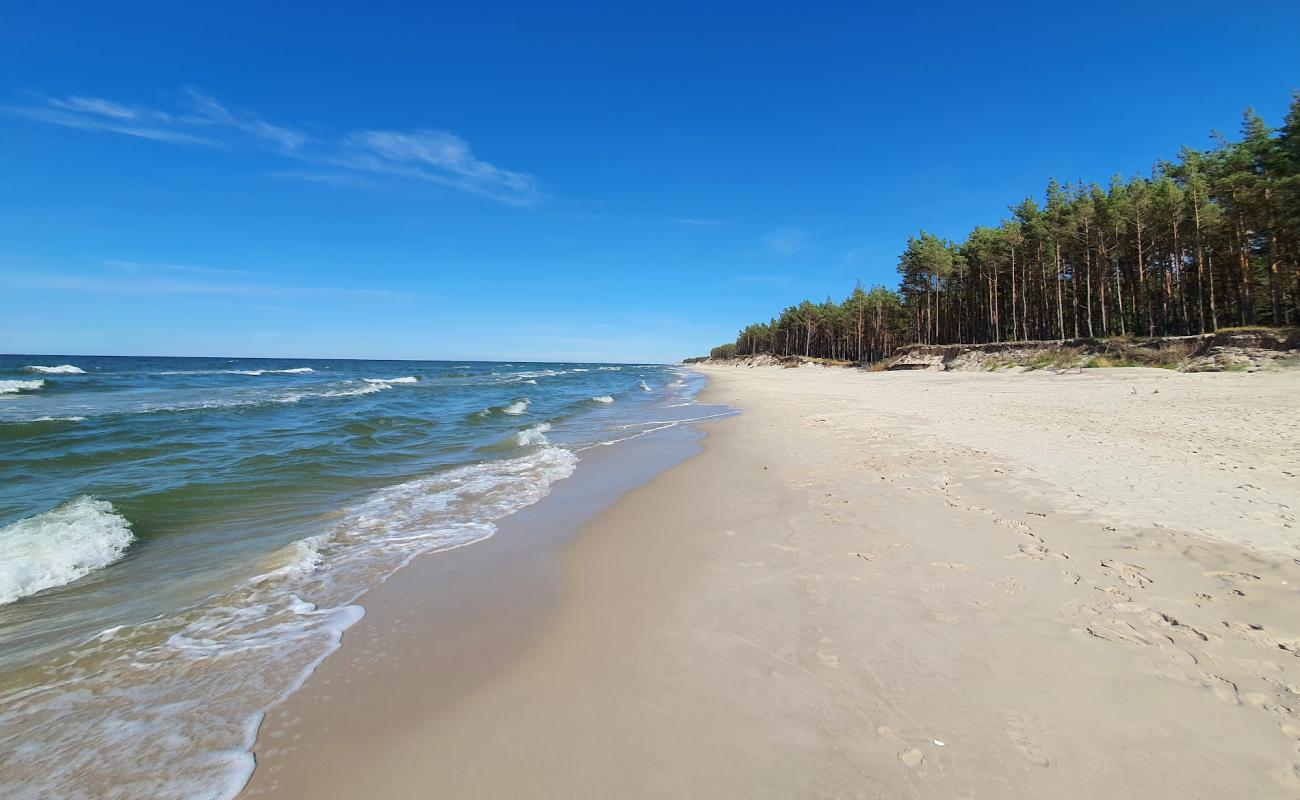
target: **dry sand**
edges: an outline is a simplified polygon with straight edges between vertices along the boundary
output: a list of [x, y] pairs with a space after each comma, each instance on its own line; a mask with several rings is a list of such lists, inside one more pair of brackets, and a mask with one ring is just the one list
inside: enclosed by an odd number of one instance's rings
[[703, 453], [626, 495], [572, 538], [543, 536], [512, 547], [507, 538], [419, 560], [364, 600], [369, 616], [346, 636], [342, 647], [263, 727], [250, 794], [285, 797], [610, 798], [1292, 798], [1300, 796], [1300, 536], [1300, 374], [1182, 374], [1151, 370], [1093, 370], [1080, 374], [861, 374], [845, 370], [709, 368], [708, 399], [742, 407], [743, 416], [708, 424]]

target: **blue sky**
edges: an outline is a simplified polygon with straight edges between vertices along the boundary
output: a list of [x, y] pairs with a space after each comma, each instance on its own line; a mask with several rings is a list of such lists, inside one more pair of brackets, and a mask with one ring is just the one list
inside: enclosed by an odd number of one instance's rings
[[1247, 104], [1277, 124], [1300, 77], [1294, 3], [1258, 3], [1236, 14], [1220, 3], [941, 5], [652, 3], [512, 4], [57, 3], [10, 4], [0, 25], [0, 352], [566, 360], [676, 360], [732, 338], [737, 328], [805, 297], [843, 296], [857, 280], [894, 284], [896, 256], [908, 236], [922, 227], [951, 238], [1002, 218], [1008, 204], [1042, 189], [1048, 177], [1105, 181], [1112, 173], [1140, 173], [1184, 144], [1205, 146], [1211, 127], [1234, 132]]

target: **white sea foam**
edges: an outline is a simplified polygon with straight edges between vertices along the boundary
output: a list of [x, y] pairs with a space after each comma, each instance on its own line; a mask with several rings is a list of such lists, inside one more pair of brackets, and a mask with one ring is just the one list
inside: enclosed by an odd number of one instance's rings
[[523, 415], [531, 404], [531, 400], [527, 398], [522, 398], [507, 405], [502, 408], [502, 413], [509, 415]]
[[0, 604], [5, 604], [46, 589], [65, 585], [117, 560], [134, 538], [128, 521], [116, 513], [109, 502], [88, 497], [80, 497], [53, 509], [22, 520], [0, 529]]
[[639, 383], [639, 388], [644, 391], [652, 391], [651, 387], [642, 379]]
[[[354, 388], [333, 390], [327, 391], [314, 396], [333, 398], [334, 397], [345, 397], [366, 395], [376, 393], [392, 387], [390, 383], [384, 382], [377, 383], [369, 382], [362, 386]], [[301, 395], [305, 397], [314, 395]]]
[[545, 434], [551, 430], [552, 424], [544, 422], [530, 428], [520, 431], [515, 434], [515, 441], [519, 446], [542, 445], [550, 443]]
[[155, 374], [168, 376], [179, 375], [209, 375], [224, 374], [250, 376], [258, 376], [270, 374], [306, 374], [315, 372], [314, 368], [306, 367], [283, 369], [235, 369], [213, 370], [185, 370], [163, 371]]
[[23, 368], [28, 371], [43, 374], [60, 375], [85, 374], [84, 370], [73, 365], [67, 364], [55, 366], [30, 365]]
[[45, 384], [44, 379], [37, 379], [35, 380], [0, 380], [0, 394], [15, 394], [24, 391], [35, 391], [41, 389]]
[[404, 376], [395, 378], [363, 378], [365, 382], [373, 384], [414, 384], [419, 382], [419, 378], [415, 376]]
[[[343, 632], [364, 615], [355, 599], [421, 553], [464, 546], [493, 535], [496, 521], [546, 496], [554, 482], [572, 474], [578, 457], [566, 449], [545, 446], [521, 458], [463, 466], [377, 491], [356, 506], [344, 510], [327, 531], [276, 551], [256, 576], [198, 606], [133, 626], [105, 630], [39, 669], [39, 684], [0, 689], [0, 749], [6, 768], [0, 772], [0, 797], [19, 799], [52, 797], [103, 798], [176, 797], [233, 798], [244, 787], [255, 765], [250, 752], [266, 710], [299, 687], [322, 660], [337, 648]], [[139, 769], [140, 764], [165, 764], [167, 769]]]
[[601, 371], [619, 371], [623, 368], [620, 366], [601, 366], [597, 368]]
[[595, 396], [591, 398], [594, 402], [605, 404], [610, 404], [614, 402], [614, 398], [609, 395], [602, 395], [600, 396]]
[[581, 373], [591, 371], [587, 368], [572, 368], [570, 371], [574, 373]]
[[43, 416], [30, 420], [33, 422], [82, 422], [86, 420], [86, 417], [82, 416], [56, 417]]

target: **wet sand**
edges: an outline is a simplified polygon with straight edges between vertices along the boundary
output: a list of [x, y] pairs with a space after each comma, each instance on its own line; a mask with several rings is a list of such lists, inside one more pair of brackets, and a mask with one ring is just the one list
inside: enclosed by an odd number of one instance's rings
[[1300, 380], [1295, 373], [1187, 375], [1154, 370], [1090, 370], [1081, 375], [865, 374], [842, 370], [706, 368], [712, 382], [703, 399], [742, 407], [744, 415], [706, 424], [702, 453], [626, 494], [570, 536], [560, 494], [523, 512], [486, 543], [418, 560], [363, 600], [368, 613], [310, 681], [263, 725], [249, 797], [761, 797], [1082, 798], [1295, 797], [1300, 791], [1300, 541], [1294, 517], [1300, 502]]

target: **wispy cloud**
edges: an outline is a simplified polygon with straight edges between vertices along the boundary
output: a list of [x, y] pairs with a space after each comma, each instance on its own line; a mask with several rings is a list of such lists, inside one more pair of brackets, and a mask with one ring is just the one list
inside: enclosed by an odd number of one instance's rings
[[203, 94], [192, 88], [185, 88], [185, 93], [194, 109], [191, 114], [174, 118], [178, 123], [199, 126], [213, 126], [230, 128], [253, 139], [263, 141], [290, 151], [296, 150], [310, 139], [306, 135], [289, 128], [269, 123], [248, 112], [233, 112], [211, 97]]
[[689, 226], [717, 226], [727, 224], [721, 220], [698, 218], [671, 218], [666, 221], [675, 224]]
[[76, 96], [72, 96], [65, 99], [52, 98], [48, 100], [49, 105], [72, 112], [93, 114], [118, 119], [135, 119], [139, 114], [133, 109], [99, 98], [87, 98]]
[[378, 130], [365, 130], [350, 134], [344, 141], [346, 152], [340, 164], [370, 171], [404, 176], [460, 189], [510, 203], [528, 205], [536, 201], [538, 193], [535, 181], [531, 175], [501, 169], [475, 157], [466, 141], [452, 133], [440, 130], [420, 130], [408, 133]]
[[317, 139], [295, 128], [270, 122], [250, 111], [233, 108], [193, 88], [185, 88], [176, 108], [167, 110], [126, 104], [99, 97], [72, 96], [56, 98], [34, 95], [35, 103], [2, 108], [9, 114], [37, 122], [75, 129], [110, 132], [169, 144], [210, 147], [249, 147], [268, 151], [293, 162], [315, 166], [311, 169], [280, 169], [271, 175], [342, 186], [368, 185], [363, 177], [409, 180], [446, 187], [514, 205], [531, 206], [544, 197], [531, 174], [504, 169], [477, 157], [466, 140], [449, 131], [433, 129], [398, 131], [375, 129], [356, 130], [334, 139]]
[[11, 106], [3, 109], [12, 115], [35, 121], [75, 129], [105, 131], [170, 144], [210, 147], [221, 147], [222, 143], [213, 139], [141, 121], [136, 117], [127, 118], [84, 112], [73, 112], [57, 106], [41, 107], [19, 107]]
[[104, 263], [108, 266], [131, 272], [143, 272], [184, 273], [218, 275], [250, 275], [255, 274], [248, 270], [206, 267], [190, 265], [146, 263], [115, 259], [108, 259]]
[[2, 271], [0, 275], [0, 284], [17, 288], [100, 293], [211, 295], [264, 299], [300, 300], [327, 297], [382, 300], [407, 299], [419, 296], [408, 292], [366, 288], [321, 286], [290, 286], [251, 282], [194, 279], [155, 274], [143, 274], [129, 278], [115, 277], [109, 280], [101, 276], [78, 274], [36, 273], [20, 271]]
[[791, 228], [779, 228], [762, 237], [762, 243], [770, 251], [779, 256], [788, 257], [808, 248], [809, 244], [807, 233], [803, 229]]

